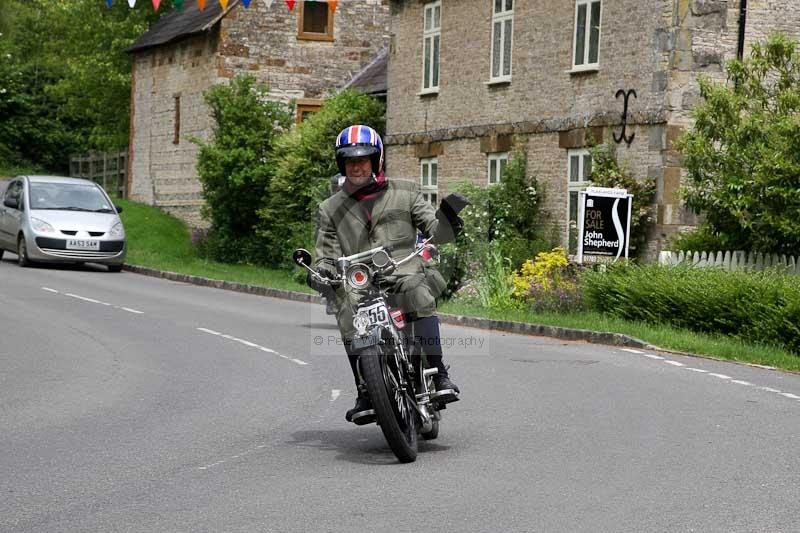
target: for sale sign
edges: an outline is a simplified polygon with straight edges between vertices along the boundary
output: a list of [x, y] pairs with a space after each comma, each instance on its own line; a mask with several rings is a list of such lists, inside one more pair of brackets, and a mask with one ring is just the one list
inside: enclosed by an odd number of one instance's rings
[[624, 189], [590, 187], [580, 192], [579, 213], [578, 261], [583, 262], [584, 256], [590, 256], [612, 258], [615, 262], [620, 256], [628, 257], [630, 221], [633, 196]]

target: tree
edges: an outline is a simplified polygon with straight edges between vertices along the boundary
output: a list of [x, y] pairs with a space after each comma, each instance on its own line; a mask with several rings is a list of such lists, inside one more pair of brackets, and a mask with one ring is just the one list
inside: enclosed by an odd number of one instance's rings
[[191, 140], [200, 146], [197, 168], [206, 202], [202, 213], [211, 223], [209, 238], [204, 248], [211, 258], [229, 262], [263, 263], [269, 247], [254, 232], [259, 222], [258, 211], [262, 205], [274, 172], [274, 145], [276, 137], [292, 125], [291, 107], [268, 99], [269, 88], [265, 85], [257, 83], [255, 77], [246, 75], [233, 79], [229, 85], [217, 85], [206, 91], [205, 100], [210, 108], [214, 123], [212, 140], [208, 144], [197, 138]]
[[688, 183], [683, 192], [687, 205], [704, 215], [706, 228], [730, 248], [777, 253], [800, 254], [800, 125], [800, 50], [797, 42], [781, 34], [774, 34], [766, 42], [754, 44], [749, 58], [743, 61], [732, 61], [726, 67], [729, 83], [714, 83], [706, 78], [699, 81], [704, 102], [693, 111], [694, 127], [680, 139], [679, 146], [685, 156]]
[[271, 183], [269, 193], [259, 214], [258, 234], [267, 239], [272, 255], [269, 262], [275, 266], [289, 263], [291, 252], [295, 247], [312, 245], [318, 205], [329, 194], [330, 178], [338, 173], [335, 158], [334, 141], [339, 132], [346, 127], [355, 124], [371, 126], [382, 135], [385, 129], [385, 107], [381, 102], [371, 97], [351, 91], [344, 91], [326, 101], [320, 112], [313, 114], [295, 128], [287, 132], [276, 141], [275, 177]]

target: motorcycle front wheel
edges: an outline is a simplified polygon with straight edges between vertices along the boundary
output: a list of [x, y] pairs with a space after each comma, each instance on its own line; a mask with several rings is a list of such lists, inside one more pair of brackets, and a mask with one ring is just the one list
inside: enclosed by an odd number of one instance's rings
[[414, 462], [417, 456], [417, 437], [418, 425], [417, 414], [406, 393], [400, 389], [400, 374], [404, 370], [395, 366], [393, 358], [387, 357], [381, 346], [371, 346], [362, 351], [360, 357], [362, 373], [378, 423], [392, 451], [401, 462], [407, 463]]

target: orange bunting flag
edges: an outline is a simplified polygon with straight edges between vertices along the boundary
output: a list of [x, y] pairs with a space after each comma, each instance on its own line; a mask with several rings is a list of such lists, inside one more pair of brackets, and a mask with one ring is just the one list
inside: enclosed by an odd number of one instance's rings
[[335, 11], [337, 7], [337, 0], [328, 0], [328, 5], [330, 13], [336, 12]]
[[160, 0], [152, 0], [152, 5], [153, 3], [154, 10], [158, 11], [160, 4]]
[[206, 0], [197, 0], [198, 6], [201, 11], [205, 9], [206, 5]]
[[230, 0], [219, 0], [219, 2], [223, 10], [227, 9], [228, 1]]
[[289, 10], [289, 11], [293, 11], [295, 4], [295, 0], [285, 0], [287, 6]]

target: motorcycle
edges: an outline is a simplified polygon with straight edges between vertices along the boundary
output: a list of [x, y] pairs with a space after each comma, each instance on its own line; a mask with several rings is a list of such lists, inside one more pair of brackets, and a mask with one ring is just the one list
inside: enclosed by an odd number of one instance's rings
[[353, 322], [356, 332], [351, 341], [353, 350], [357, 352], [359, 373], [373, 407], [374, 415], [368, 412], [363, 415], [375, 419], [393, 452], [401, 462], [413, 462], [417, 457], [418, 435], [427, 441], [438, 437], [441, 414], [447, 403], [458, 400], [458, 394], [452, 389], [436, 391], [432, 377], [438, 372], [437, 368], [425, 368], [421, 347], [413, 333], [413, 321], [407, 322], [402, 309], [390, 307], [391, 298], [381, 281], [398, 267], [417, 256], [432, 251], [429, 238], [418, 244], [410, 255], [395, 261], [384, 246], [340, 258], [336, 262], [336, 276], [332, 278], [321, 275], [311, 268], [311, 255], [306, 249], [298, 249], [293, 254], [293, 261], [306, 269], [317, 282], [335, 289], [343, 287], [345, 292], [357, 295], [353, 313]]

